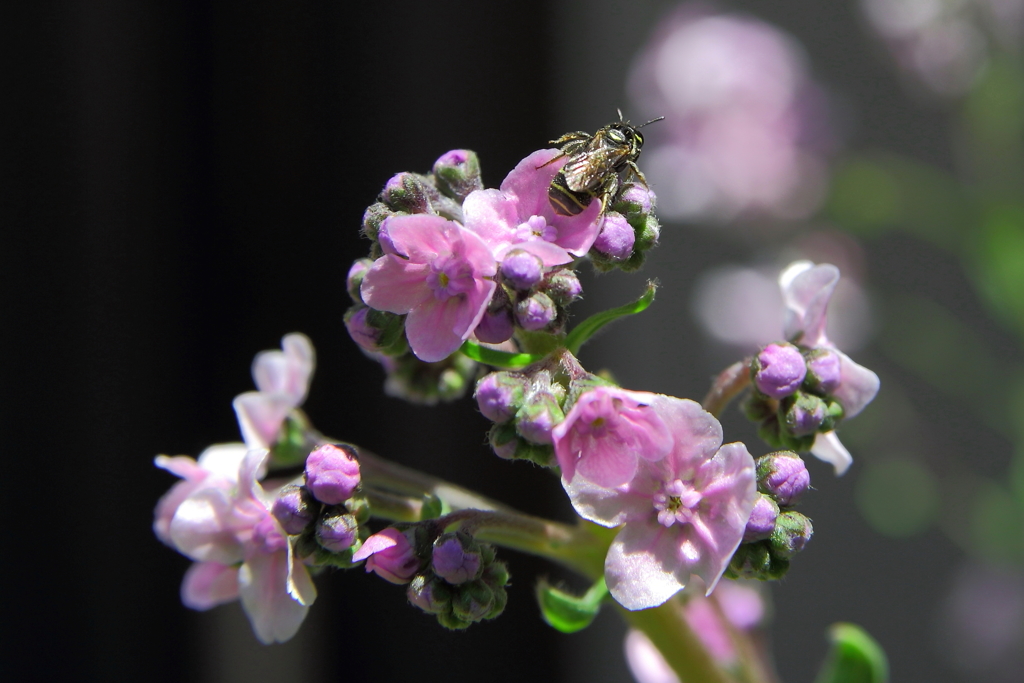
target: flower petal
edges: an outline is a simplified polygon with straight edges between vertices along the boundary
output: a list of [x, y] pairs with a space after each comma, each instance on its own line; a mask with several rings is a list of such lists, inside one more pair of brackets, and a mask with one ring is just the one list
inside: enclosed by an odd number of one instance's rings
[[512, 244], [515, 238], [515, 229], [521, 221], [518, 211], [518, 202], [497, 189], [476, 190], [467, 196], [463, 204], [463, 212], [465, 220], [465, 228], [476, 234], [494, 251]]
[[840, 358], [840, 382], [833, 395], [843, 407], [845, 419], [855, 416], [868, 404], [874, 399], [880, 389], [880, 380], [876, 373], [856, 363], [841, 351], [835, 350]]
[[253, 448], [269, 448], [277, 441], [280, 430], [288, 414], [295, 404], [287, 394], [270, 394], [256, 391], [243, 393], [235, 397], [232, 404], [235, 411], [243, 438], [247, 446]]
[[424, 262], [412, 262], [393, 255], [385, 255], [375, 261], [365, 274], [361, 287], [361, 297], [366, 304], [374, 309], [399, 314], [405, 314], [424, 301], [432, 297], [432, 293], [427, 283], [429, 272], [429, 265]]
[[625, 608], [633, 611], [661, 605], [685, 586], [685, 581], [680, 581], [680, 575], [688, 576], [690, 571], [681, 571], [680, 552], [681, 527], [677, 526], [668, 529], [650, 518], [626, 524], [612, 542], [605, 563], [605, 577], [610, 593]]
[[169, 535], [175, 547], [182, 553], [196, 561], [212, 561], [224, 564], [233, 564], [242, 560], [243, 547], [236, 537], [231, 521], [234, 505], [230, 490], [218, 488], [205, 488], [194, 493], [179, 505], [169, 526]]
[[552, 181], [565, 163], [564, 159], [554, 160], [562, 154], [558, 149], [537, 150], [525, 158], [507, 175], [500, 185], [501, 192], [508, 196], [514, 197], [519, 208], [519, 217], [528, 217], [532, 215], [544, 215], [545, 208], [550, 214], [550, 204], [547, 193]]
[[619, 526], [628, 520], [642, 518], [650, 512], [652, 493], [638, 486], [636, 477], [629, 485], [612, 488], [600, 486], [582, 477], [575, 477], [570, 481], [562, 480], [562, 484], [570, 498], [572, 506], [581, 517], [597, 524], [607, 527]]
[[255, 356], [252, 372], [257, 387], [261, 392], [286, 394], [290, 399], [293, 407], [300, 405], [305, 399], [315, 361], [315, 353], [309, 339], [301, 333], [291, 333], [282, 339], [282, 351], [263, 351]]
[[818, 433], [812, 446], [811, 453], [820, 459], [833, 465], [837, 477], [843, 475], [852, 463], [852, 457], [848, 451], [842, 444], [834, 431], [823, 433]]
[[827, 309], [829, 301], [840, 277], [839, 269], [830, 264], [813, 265], [806, 261], [798, 261], [787, 267], [780, 276], [780, 283], [786, 308], [784, 331], [786, 339], [811, 347], [829, 345], [826, 335]]
[[214, 562], [196, 562], [186, 571], [181, 588], [181, 600], [185, 606], [198, 610], [205, 610], [238, 599], [239, 594], [238, 583], [238, 568]]
[[243, 608], [258, 639], [265, 644], [287, 641], [294, 636], [308, 612], [308, 607], [293, 599], [288, 593], [289, 573], [288, 553], [283, 551], [270, 553], [253, 553], [240, 568], [238, 575], [239, 593]]

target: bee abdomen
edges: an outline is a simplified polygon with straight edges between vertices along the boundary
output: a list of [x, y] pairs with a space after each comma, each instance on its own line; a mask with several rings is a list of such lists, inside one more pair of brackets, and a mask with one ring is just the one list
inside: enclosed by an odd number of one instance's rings
[[553, 180], [548, 189], [548, 197], [551, 205], [556, 214], [564, 216], [574, 216], [580, 214], [591, 202], [593, 195], [583, 192], [576, 192], [568, 188], [563, 173], [559, 173]]

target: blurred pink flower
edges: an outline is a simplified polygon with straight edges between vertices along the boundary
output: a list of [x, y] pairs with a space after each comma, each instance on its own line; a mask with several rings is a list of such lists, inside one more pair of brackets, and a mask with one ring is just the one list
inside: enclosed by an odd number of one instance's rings
[[743, 537], [756, 497], [753, 459], [742, 443], [723, 444], [721, 423], [694, 401], [665, 397], [651, 404], [672, 435], [672, 451], [658, 461], [639, 461], [635, 477], [628, 483], [613, 488], [600, 486], [580, 476], [562, 482], [576, 511], [587, 520], [609, 527], [623, 526], [611, 544], [605, 563], [605, 577], [611, 595], [627, 609], [638, 610], [660, 605], [686, 586], [693, 574], [700, 578], [711, 593]]
[[282, 426], [289, 412], [304, 403], [315, 364], [315, 352], [309, 339], [301, 333], [292, 333], [282, 338], [282, 351], [272, 350], [259, 352], [253, 361], [252, 374], [258, 390], [240, 394], [234, 399], [233, 404], [244, 441], [251, 448], [271, 448], [277, 440]]
[[972, 561], [959, 568], [950, 591], [943, 602], [937, 623], [939, 643], [942, 652], [963, 670], [975, 674], [986, 673], [985, 680], [1009, 682], [1019, 680], [1021, 668], [1024, 664], [1024, 576], [1019, 569], [1013, 570], [991, 566]]
[[851, 351], [863, 348], [873, 333], [872, 311], [868, 297], [860, 283], [864, 266], [860, 247], [851, 238], [839, 233], [821, 231], [806, 234], [795, 244], [785, 250], [786, 259], [775, 265], [754, 266], [746, 265], [725, 265], [703, 272], [696, 282], [691, 306], [695, 316], [707, 333], [717, 340], [736, 347], [744, 353], [750, 353], [770, 342], [783, 339], [784, 304], [777, 278], [784, 264], [800, 259], [837, 264], [844, 275], [836, 287], [830, 302], [831, 312], [827, 327], [828, 336], [839, 347]]
[[823, 153], [833, 144], [822, 93], [809, 76], [801, 46], [777, 28], [747, 15], [715, 13], [705, 5], [685, 4], [659, 23], [659, 28], [637, 60], [630, 79], [630, 92], [646, 116], [665, 115], [665, 121], [650, 129], [643, 161], [644, 171], [659, 196], [659, 213], [675, 218], [729, 220], [743, 214], [785, 219], [806, 217], [818, 207], [826, 189], [827, 169]]
[[971, 89], [986, 66], [993, 47], [999, 46], [1015, 53], [1019, 49], [1024, 29], [1024, 0], [862, 0], [862, 6], [867, 19], [889, 50], [898, 66], [909, 80], [937, 95], [951, 97], [963, 95]]
[[[690, 594], [682, 610], [687, 622], [715, 660], [724, 666], [735, 665], [736, 653], [730, 634], [710, 599], [698, 594]], [[764, 617], [765, 607], [759, 589], [751, 584], [725, 580], [717, 587], [714, 598], [733, 628], [747, 632], [759, 625]], [[630, 630], [626, 635], [625, 646], [626, 659], [634, 678], [640, 683], [678, 683], [678, 678], [657, 649], [641, 631]]]

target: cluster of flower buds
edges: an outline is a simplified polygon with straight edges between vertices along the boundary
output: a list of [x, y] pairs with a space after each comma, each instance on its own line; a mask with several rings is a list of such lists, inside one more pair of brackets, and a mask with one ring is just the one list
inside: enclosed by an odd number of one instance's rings
[[389, 582], [407, 586], [407, 595], [411, 603], [428, 613], [435, 615], [442, 625], [450, 629], [463, 629], [476, 622], [495, 618], [503, 612], [507, 602], [506, 586], [510, 577], [506, 565], [497, 559], [493, 546], [480, 543], [465, 531], [441, 532], [439, 523], [434, 520], [416, 524], [391, 526], [369, 537], [353, 557], [355, 561], [366, 560], [366, 571], [375, 573]]
[[611, 210], [606, 213], [601, 231], [589, 255], [596, 268], [602, 272], [618, 268], [632, 273], [642, 267], [646, 257], [646, 252], [657, 245], [660, 237], [660, 224], [653, 211], [655, 196], [652, 190], [639, 183], [627, 183], [622, 185], [610, 204]]
[[827, 348], [801, 348], [787, 342], [771, 343], [761, 349], [751, 362], [750, 371], [754, 389], [744, 403], [744, 411], [751, 420], [759, 423], [759, 436], [771, 446], [805, 452], [811, 450], [817, 434], [832, 431], [837, 421], [843, 417], [843, 407], [833, 394], [840, 382], [841, 359], [835, 351]]
[[497, 560], [493, 546], [480, 543], [467, 533], [459, 531], [441, 534], [432, 543], [430, 564], [410, 581], [406, 592], [410, 602], [426, 612], [435, 615], [441, 625], [452, 630], [467, 628], [473, 623], [497, 617], [503, 612], [507, 603], [506, 585], [510, 579], [506, 564]]
[[726, 575], [732, 578], [753, 578], [764, 580], [781, 578], [788, 570], [791, 557], [802, 549], [811, 538], [813, 531], [810, 519], [794, 509], [810, 483], [809, 474], [801, 457], [791, 451], [778, 451], [756, 459], [757, 496], [744, 533], [743, 541], [732, 558]]
[[489, 433], [489, 441], [497, 456], [507, 459], [526, 459], [544, 467], [555, 465], [552, 437], [552, 430], [565, 419], [563, 409], [567, 393], [565, 387], [553, 379], [551, 370], [545, 368], [521, 372], [500, 371], [487, 374], [477, 384], [475, 395], [482, 414], [495, 423]]
[[347, 285], [353, 304], [344, 317], [350, 335], [368, 355], [382, 363], [389, 374], [388, 392], [422, 403], [459, 397], [464, 391], [474, 365], [453, 363], [440, 368], [422, 369], [423, 365], [448, 361], [467, 340], [510, 346], [534, 333], [553, 335], [565, 333], [568, 306], [582, 294], [575, 268], [579, 259], [589, 256], [600, 271], [617, 267], [633, 271], [642, 265], [645, 252], [657, 244], [660, 228], [653, 213], [654, 195], [642, 182], [624, 183], [607, 203], [594, 198], [574, 216], [556, 212], [548, 191], [571, 156], [553, 148], [532, 153], [516, 166], [497, 189], [483, 189], [477, 157], [466, 149], [448, 152], [436, 162], [430, 174], [400, 173], [387, 182], [377, 201], [364, 214], [362, 233], [372, 241], [369, 257], [357, 260], [349, 271]]
[[354, 566], [352, 558], [368, 534], [364, 525], [369, 519], [370, 509], [360, 489], [361, 479], [357, 452], [351, 446], [344, 444], [326, 444], [318, 447], [309, 454], [305, 464], [304, 485], [291, 484], [280, 489], [271, 509], [272, 513], [287, 534], [298, 537], [295, 542], [296, 554], [312, 564], [327, 564], [347, 568]]

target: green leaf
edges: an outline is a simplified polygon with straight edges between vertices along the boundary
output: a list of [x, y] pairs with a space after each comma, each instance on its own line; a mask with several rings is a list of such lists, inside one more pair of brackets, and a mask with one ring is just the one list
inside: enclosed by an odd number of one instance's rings
[[564, 633], [573, 633], [581, 630], [590, 625], [600, 610], [600, 604], [609, 593], [603, 577], [591, 587], [584, 596], [579, 597], [550, 585], [544, 579], [538, 583], [536, 594], [543, 618], [551, 626]]
[[889, 669], [886, 655], [878, 643], [860, 627], [849, 623], [837, 623], [830, 627], [829, 632], [832, 648], [817, 678], [815, 683], [886, 683], [889, 679]]
[[566, 339], [565, 346], [573, 355], [577, 355], [580, 347], [598, 331], [606, 325], [622, 317], [639, 313], [645, 310], [654, 300], [658, 282], [649, 280], [644, 294], [635, 301], [622, 306], [595, 314], [583, 321], [570, 332]]
[[539, 354], [517, 353], [504, 352], [489, 348], [467, 340], [460, 349], [463, 354], [475, 361], [494, 367], [508, 369], [522, 368], [540, 360], [545, 356]]

